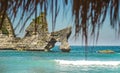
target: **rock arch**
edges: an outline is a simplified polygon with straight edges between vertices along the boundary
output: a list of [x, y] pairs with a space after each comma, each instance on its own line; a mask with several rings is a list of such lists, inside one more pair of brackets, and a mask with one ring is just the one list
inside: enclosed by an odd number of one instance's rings
[[[56, 42], [61, 42], [60, 49], [64, 52], [69, 52], [70, 50], [70, 46], [68, 42], [68, 39], [71, 33], [71, 27], [68, 27], [64, 29], [57, 31], [49, 33], [48, 31], [48, 27], [46, 19], [46, 15], [44, 13], [40, 13], [42, 14], [35, 19], [34, 18], [33, 20], [29, 26], [28, 26], [26, 30], [26, 34], [24, 38], [20, 39], [22, 38], [19, 38], [15, 37], [14, 31], [11, 23], [9, 17], [8, 19], [8, 15], [5, 19], [4, 26], [8, 32], [8, 35], [5, 35], [2, 40], [1, 35], [0, 38], [0, 42], [3, 42], [3, 44], [1, 44], [0, 45], [1, 48], [11, 48], [17, 50], [35, 50], [46, 51], [50, 51], [51, 48], [53, 48]], [[35, 20], [37, 21], [37, 26], [35, 29], [34, 24], [35, 26]], [[5, 46], [4, 43], [5, 43], [6, 43]], [[36, 28], [36, 32], [35, 31]], [[1, 32], [0, 34], [2, 34]], [[34, 34], [35, 33], [37, 34]], [[10, 43], [11, 42], [13, 43]]]

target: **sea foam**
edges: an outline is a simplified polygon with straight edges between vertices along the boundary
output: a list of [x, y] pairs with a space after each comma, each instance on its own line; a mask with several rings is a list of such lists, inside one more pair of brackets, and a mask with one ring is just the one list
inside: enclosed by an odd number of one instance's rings
[[79, 60], [75, 61], [63, 60], [56, 60], [54, 61], [62, 65], [83, 65], [81, 66], [86, 65], [84, 66], [91, 65], [97, 65], [106, 66], [111, 65], [112, 66], [116, 66], [120, 65], [120, 61], [91, 61]]

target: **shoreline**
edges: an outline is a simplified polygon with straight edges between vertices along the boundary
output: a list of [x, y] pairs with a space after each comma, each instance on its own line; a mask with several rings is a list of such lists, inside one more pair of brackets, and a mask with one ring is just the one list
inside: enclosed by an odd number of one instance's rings
[[45, 50], [39, 49], [20, 49], [8, 48], [0, 48], [0, 50], [11, 50], [24, 51], [43, 51]]

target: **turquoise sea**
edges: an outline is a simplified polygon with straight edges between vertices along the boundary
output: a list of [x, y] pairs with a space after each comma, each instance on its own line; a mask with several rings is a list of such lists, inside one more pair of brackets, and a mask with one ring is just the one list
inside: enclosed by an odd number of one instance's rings
[[[89, 46], [87, 49], [88, 53], [87, 54], [87, 60], [85, 60], [85, 55], [84, 48], [86, 47], [78, 46], [71, 46], [71, 52], [69, 53], [64, 53], [60, 51], [58, 45], [51, 50], [51, 52], [32, 51], [25, 51], [7, 50], [0, 50], [0, 73], [120, 73], [120, 46]], [[110, 49], [115, 51], [115, 53], [113, 54], [101, 54], [96, 52], [99, 50], [104, 50], [106, 49]]]

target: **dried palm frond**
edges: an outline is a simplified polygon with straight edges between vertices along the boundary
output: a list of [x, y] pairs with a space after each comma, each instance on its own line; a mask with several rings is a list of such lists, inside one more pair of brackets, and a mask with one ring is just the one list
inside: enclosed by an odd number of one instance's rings
[[[99, 31], [102, 25], [105, 20], [106, 16], [109, 15], [110, 17], [110, 26], [114, 27], [112, 28], [118, 31], [116, 32], [120, 32], [120, 14], [119, 16], [120, 10], [120, 0], [62, 0], [63, 2], [63, 4], [62, 4], [59, 2], [61, 0], [0, 0], [0, 15], [2, 18], [1, 22], [0, 23], [0, 28], [2, 25], [4, 20], [4, 16], [6, 12], [10, 17], [11, 18], [13, 18], [13, 22], [16, 18], [16, 15], [19, 14], [21, 14], [21, 16], [18, 23], [19, 26], [20, 22], [24, 21], [22, 28], [24, 27], [26, 23], [32, 15], [36, 15], [34, 16], [37, 17], [38, 7], [41, 8], [38, 10], [42, 10], [40, 12], [44, 11], [46, 14], [50, 14], [51, 12], [52, 17], [52, 21], [53, 25], [52, 26], [54, 32], [54, 27], [55, 29], [57, 14], [58, 16], [60, 7], [63, 7], [60, 5], [63, 5], [64, 7], [63, 9], [65, 10], [65, 5], [66, 6], [70, 4], [71, 4], [72, 12], [71, 14], [74, 18], [75, 16], [74, 26], [76, 27], [75, 29], [75, 33], [77, 34], [81, 34], [78, 32], [81, 32], [83, 40], [84, 38], [85, 40], [85, 44], [87, 44], [88, 40], [88, 30], [91, 35], [95, 35], [96, 37], [96, 39], [98, 39], [99, 33]], [[19, 10], [21, 10], [21, 13], [19, 13]], [[49, 11], [50, 9], [50, 13], [48, 13]], [[97, 35], [96, 33], [97, 31]], [[36, 28], [36, 25], [35, 26]], [[35, 30], [36, 32], [36, 29]]]

